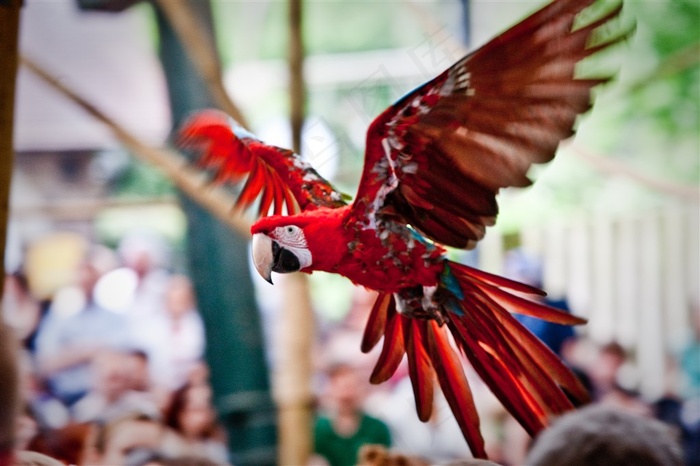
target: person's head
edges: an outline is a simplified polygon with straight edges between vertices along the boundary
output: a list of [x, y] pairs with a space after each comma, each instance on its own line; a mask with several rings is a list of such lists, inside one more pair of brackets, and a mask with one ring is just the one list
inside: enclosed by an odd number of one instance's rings
[[218, 429], [215, 413], [211, 404], [212, 389], [207, 385], [203, 384], [192, 385], [187, 384], [174, 392], [165, 416], [166, 424], [187, 438], [194, 439], [202, 439], [209, 438], [215, 435]]
[[173, 319], [177, 319], [195, 308], [195, 303], [192, 284], [189, 278], [183, 275], [175, 275], [169, 280], [165, 296], [165, 306], [168, 312]]
[[606, 391], [611, 389], [616, 385], [618, 374], [620, 369], [626, 361], [626, 352], [620, 344], [612, 342], [605, 345], [600, 348], [596, 359], [591, 365], [590, 370], [590, 375], [594, 384], [598, 390]]
[[119, 246], [119, 254], [125, 266], [132, 268], [140, 278], [145, 277], [148, 273], [157, 268], [165, 266], [168, 259], [168, 251], [163, 239], [151, 233], [141, 232], [135, 232], [129, 234], [122, 239]]
[[127, 358], [125, 353], [109, 351], [98, 354], [92, 362], [95, 390], [111, 401], [118, 399], [121, 395], [129, 389], [129, 384], [130, 380], [128, 371]]
[[422, 458], [408, 456], [401, 453], [392, 452], [382, 445], [372, 444], [368, 444], [361, 447], [358, 456], [358, 466], [426, 466], [430, 463]]
[[135, 349], [125, 353], [124, 358], [124, 364], [126, 368], [127, 380], [128, 389], [139, 391], [147, 391], [150, 384], [149, 374], [148, 355], [142, 350]]
[[356, 411], [360, 409], [365, 396], [365, 383], [361, 378], [356, 368], [348, 364], [334, 364], [327, 370], [328, 382], [326, 394], [332, 409], [338, 410], [340, 412]]
[[160, 455], [138, 465], [140, 466], [223, 466], [221, 465], [201, 456], [187, 456], [169, 457]]
[[161, 423], [145, 415], [128, 415], [103, 425], [96, 425], [93, 434], [91, 444], [82, 464], [109, 465], [124, 465], [130, 453], [138, 450], [149, 451], [159, 451], [162, 445], [165, 431]]
[[568, 413], [555, 420], [552, 425], [537, 437], [526, 459], [526, 464], [534, 466], [679, 466], [683, 463], [681, 449], [670, 427], [656, 420], [632, 414], [605, 406], [597, 405]]
[[84, 261], [78, 265], [76, 272], [76, 283], [85, 294], [86, 298], [91, 299], [93, 290], [100, 276], [98, 269], [89, 261]]

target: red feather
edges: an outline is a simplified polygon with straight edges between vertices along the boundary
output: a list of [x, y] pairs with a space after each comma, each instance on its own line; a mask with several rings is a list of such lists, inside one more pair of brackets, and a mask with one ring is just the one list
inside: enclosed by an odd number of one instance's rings
[[378, 384], [386, 381], [394, 374], [400, 363], [405, 353], [404, 334], [403, 326], [404, 322], [402, 317], [398, 314], [394, 308], [390, 307], [387, 317], [384, 334], [384, 338], [382, 350], [374, 369], [370, 377], [370, 382], [374, 384]]
[[196, 114], [187, 121], [179, 131], [179, 145], [183, 147], [199, 148], [202, 152], [200, 163], [205, 167], [215, 171], [215, 182], [239, 183], [247, 175], [247, 180], [238, 197], [236, 206], [245, 209], [252, 205], [261, 193], [263, 197], [258, 213], [263, 216], [268, 214], [271, 196], [274, 200], [275, 214], [281, 214], [284, 204], [289, 214], [301, 210], [313, 210], [320, 207], [338, 208], [345, 205], [344, 196], [337, 191], [297, 154], [289, 150], [263, 144], [222, 112], [214, 110], [206, 110]]
[[361, 345], [361, 352], [368, 353], [378, 343], [382, 336], [382, 332], [385, 328], [389, 307], [394, 308], [394, 302], [393, 295], [389, 293], [381, 293], [377, 298], [371, 311], [366, 324]]
[[404, 336], [409, 372], [409, 376], [412, 384], [418, 417], [421, 421], [426, 422], [430, 419], [432, 413], [433, 403], [433, 389], [434, 373], [431, 362], [427, 351], [428, 347], [428, 343], [425, 337], [425, 329], [426, 321], [417, 319], [409, 319], [401, 317], [404, 321]]
[[462, 364], [449, 342], [444, 328], [439, 327], [435, 321], [430, 321], [427, 325], [426, 337], [429, 353], [442, 390], [469, 445], [473, 455], [477, 457], [486, 457], [483, 438], [479, 429], [479, 417], [468, 382], [466, 378]]

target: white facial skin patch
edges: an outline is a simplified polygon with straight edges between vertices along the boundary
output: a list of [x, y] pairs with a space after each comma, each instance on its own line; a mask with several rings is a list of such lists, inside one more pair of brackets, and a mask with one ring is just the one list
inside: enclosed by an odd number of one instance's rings
[[308, 267], [312, 264], [312, 256], [307, 243], [303, 230], [299, 227], [295, 225], [288, 225], [275, 228], [272, 232], [271, 236], [283, 247], [296, 255], [299, 260], [302, 269]]

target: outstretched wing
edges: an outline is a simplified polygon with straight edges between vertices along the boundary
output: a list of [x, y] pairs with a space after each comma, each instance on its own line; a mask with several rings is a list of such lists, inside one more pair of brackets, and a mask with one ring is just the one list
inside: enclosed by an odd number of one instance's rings
[[531, 164], [547, 162], [553, 158], [560, 141], [572, 135], [576, 116], [591, 107], [591, 88], [609, 79], [577, 79], [574, 68], [580, 60], [627, 37], [628, 30], [597, 44], [592, 43], [593, 31], [620, 14], [621, 4], [586, 26], [573, 29], [576, 16], [595, 0], [559, 0], [553, 2], [458, 62], [439, 76], [408, 94], [375, 119], [368, 130], [365, 165], [353, 208], [358, 221], [371, 224], [390, 217], [409, 224], [431, 239], [453, 247], [470, 248], [484, 235], [486, 226], [493, 224], [498, 208], [495, 197], [501, 187], [530, 185], [526, 174]]
[[206, 168], [215, 171], [214, 182], [228, 182], [237, 184], [247, 177], [246, 181], [238, 196], [236, 203], [237, 208], [248, 209], [259, 197], [260, 201], [258, 210], [259, 216], [265, 216], [272, 210], [275, 215], [283, 214], [285, 205], [288, 213], [315, 209], [321, 207], [337, 208], [345, 205], [344, 196], [336, 190], [297, 154], [290, 150], [264, 144], [224, 113], [216, 110], [205, 110], [194, 115], [182, 127], [179, 134], [179, 146], [203, 149], [200, 162]]

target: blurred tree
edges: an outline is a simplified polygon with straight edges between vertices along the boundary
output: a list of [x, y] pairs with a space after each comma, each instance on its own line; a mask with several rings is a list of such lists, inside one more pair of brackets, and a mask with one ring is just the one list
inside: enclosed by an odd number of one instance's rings
[[[199, 306], [205, 322], [207, 342], [206, 354], [211, 370], [211, 380], [215, 395], [216, 406], [227, 428], [233, 463], [243, 465], [274, 464], [276, 457], [275, 409], [270, 392], [260, 320], [248, 267], [248, 241], [217, 220], [212, 214], [183, 195], [180, 199], [188, 218], [188, 249], [192, 276], [197, 292]], [[198, 109], [216, 106], [201, 77], [197, 74], [172, 26], [165, 18], [161, 9], [157, 8], [157, 19], [160, 36], [160, 53], [169, 87], [174, 124], [177, 128], [191, 112]], [[208, 33], [212, 35], [212, 19], [208, 1], [190, 0], [185, 3]]]
[[[206, 358], [211, 370], [211, 380], [216, 408], [229, 436], [229, 446], [233, 463], [239, 465], [257, 465], [274, 464], [276, 457], [275, 408], [271, 397], [260, 320], [248, 267], [247, 239], [232, 231], [207, 210], [181, 194], [181, 204], [188, 218], [188, 254], [192, 279], [196, 290], [198, 306], [205, 323], [206, 339]], [[167, 80], [174, 125], [178, 127], [189, 114], [196, 109], [216, 106], [207, 86], [190, 61], [179, 38], [162, 9], [156, 4], [156, 16], [159, 35], [160, 54]], [[188, 7], [207, 35], [212, 36], [212, 20], [209, 2], [201, 0], [186, 0], [180, 4]], [[118, 11], [136, 2], [130, 0], [78, 0], [82, 7]]]

